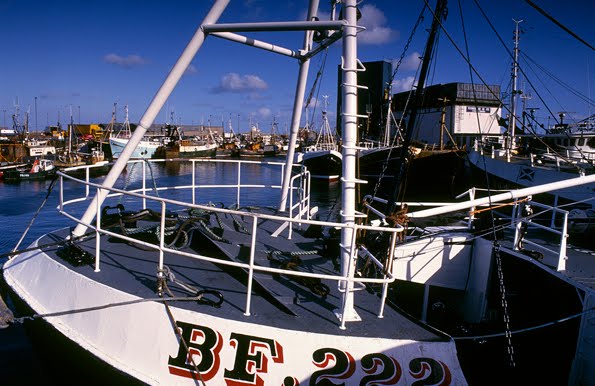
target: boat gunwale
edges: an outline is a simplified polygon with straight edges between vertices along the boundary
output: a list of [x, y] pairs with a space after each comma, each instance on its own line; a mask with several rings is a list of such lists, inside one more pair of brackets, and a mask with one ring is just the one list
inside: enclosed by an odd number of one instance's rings
[[[144, 187], [135, 191], [128, 191], [115, 188], [107, 188], [89, 181], [83, 181], [69, 175], [60, 173], [61, 180], [65, 177], [88, 188], [92, 187], [109, 191], [107, 197], [131, 196], [143, 201], [143, 209], [148, 207], [145, 200], [156, 203], [161, 206], [161, 218], [158, 245], [142, 241], [105, 229], [96, 223], [102, 223], [100, 214], [94, 224], [86, 224], [66, 211], [65, 207], [72, 204], [88, 201], [90, 197], [88, 189], [85, 197], [64, 201], [64, 195], [60, 195], [59, 212], [70, 219], [89, 228], [89, 234], [106, 235], [149, 248], [164, 256], [169, 253], [211, 263], [241, 268], [247, 271], [250, 277], [246, 294], [246, 312], [250, 314], [250, 301], [252, 294], [250, 282], [254, 280], [253, 276], [258, 273], [263, 273], [293, 277], [336, 281], [339, 286], [343, 283], [349, 283], [365, 285], [365, 283], [382, 285], [385, 292], [388, 285], [396, 280], [386, 265], [375, 259], [374, 264], [378, 265], [380, 270], [384, 274], [379, 278], [357, 277], [352, 270], [339, 274], [317, 273], [298, 271], [255, 264], [255, 254], [257, 250], [257, 233], [263, 234], [267, 237], [276, 237], [280, 234], [292, 230], [295, 224], [299, 226], [310, 225], [332, 228], [347, 228], [356, 233], [362, 230], [371, 230], [391, 233], [391, 251], [393, 250], [397, 234], [403, 231], [404, 227], [398, 226], [393, 228], [315, 220], [300, 217], [307, 211], [298, 208], [296, 217], [292, 217], [292, 210], [288, 211], [287, 216], [250, 211], [250, 207], [246, 210], [237, 210], [196, 204], [138, 193], [148, 190], [153, 191]], [[194, 251], [188, 252], [166, 246], [164, 242], [165, 238], [165, 216], [167, 205], [199, 210], [252, 219], [252, 236], [250, 244], [250, 261], [246, 263], [201, 255]], [[377, 310], [373, 313], [382, 318], [386, 304], [386, 298], [378, 298]], [[101, 242], [97, 242], [95, 256], [95, 270], [100, 271]], [[263, 221], [275, 222], [279, 228], [274, 232], [267, 230], [260, 230]], [[179, 190], [184, 188], [195, 189], [201, 187], [197, 185], [187, 185], [182, 187], [178, 186], [172, 187], [168, 186], [158, 188], [158, 190]], [[240, 189], [247, 186], [241, 183], [241, 173], [238, 173], [238, 184], [227, 185], [227, 187]], [[222, 162], [242, 164], [242, 160], [222, 160]], [[250, 161], [251, 164], [270, 164], [271, 162]], [[215, 163], [218, 160], [204, 160], [199, 161]], [[297, 179], [301, 174], [297, 174], [292, 178]], [[292, 239], [292, 234], [288, 233], [288, 239]], [[353, 248], [355, 255], [359, 249]], [[61, 190], [63, 186], [62, 180], [60, 184]], [[290, 207], [300, 206], [299, 203]], [[249, 226], [251, 221], [245, 221]], [[160, 265], [164, 263], [161, 258]], [[102, 212], [99, 207], [98, 213]]]

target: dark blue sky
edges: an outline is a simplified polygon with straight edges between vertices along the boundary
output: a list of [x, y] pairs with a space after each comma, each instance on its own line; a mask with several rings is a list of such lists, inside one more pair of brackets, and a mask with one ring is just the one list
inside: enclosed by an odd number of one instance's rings
[[[0, 5], [0, 27], [3, 53], [0, 68], [0, 105], [8, 127], [18, 99], [21, 120], [28, 109], [30, 128], [42, 130], [47, 124], [68, 123], [72, 107], [74, 121], [84, 123], [109, 121], [115, 102], [119, 120], [123, 119], [124, 106], [128, 104], [132, 123], [137, 121], [213, 2], [202, 0], [137, 1], [93, 0], [80, 1], [68, 0], [43, 1], [1, 0]], [[502, 90], [509, 90], [512, 39], [515, 20], [523, 20], [520, 47], [528, 79], [518, 82], [532, 97], [526, 104], [539, 108], [538, 113], [547, 124], [545, 101], [552, 112], [569, 111], [568, 119], [580, 119], [592, 113], [588, 102], [595, 79], [594, 51], [570, 36], [523, 1], [451, 0], [445, 26], [449, 35], [441, 33], [429, 83], [470, 82], [469, 67], [456, 51], [448, 36], [465, 52], [465, 35], [471, 62], [487, 83], [501, 85]], [[176, 123], [194, 124], [201, 123], [226, 124], [231, 117], [234, 128], [247, 129], [250, 120], [266, 131], [275, 118], [282, 132], [289, 123], [298, 66], [295, 60], [210, 37], [158, 117], [158, 123], [167, 120], [173, 110]], [[371, 0], [361, 2], [362, 18], [359, 22], [368, 29], [360, 35], [359, 57], [361, 61], [396, 60], [401, 54], [425, 1]], [[232, 0], [220, 22], [298, 20], [304, 18], [307, 1]], [[595, 46], [595, 30], [590, 23], [595, 10], [593, 2], [579, 0], [535, 2], [546, 11], [591, 44]], [[395, 79], [393, 92], [409, 88], [426, 41], [431, 15], [427, 13], [405, 56], [405, 61]], [[318, 96], [329, 95], [329, 121], [334, 122], [336, 98], [336, 69], [340, 61], [340, 46], [329, 49]], [[300, 49], [303, 33], [285, 33], [278, 36], [249, 35], [293, 49]], [[312, 60], [310, 84], [322, 65], [322, 56]], [[321, 1], [322, 17], [328, 17], [329, 1]], [[479, 10], [478, 2], [500, 37], [496, 35]], [[481, 82], [474, 73], [474, 82]]]

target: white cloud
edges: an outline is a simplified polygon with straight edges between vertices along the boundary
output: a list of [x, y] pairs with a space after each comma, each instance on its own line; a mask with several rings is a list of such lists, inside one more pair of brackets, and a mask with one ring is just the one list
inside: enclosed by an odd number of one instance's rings
[[319, 103], [316, 97], [312, 97], [309, 102], [308, 106], [306, 106], [307, 100], [304, 101], [304, 105], [305, 109], [307, 107], [310, 112], [309, 113], [310, 115], [312, 111], [317, 108]]
[[227, 92], [238, 93], [247, 93], [267, 89], [268, 87], [267, 83], [259, 77], [255, 75], [242, 75], [235, 73], [228, 73], [221, 78], [219, 86], [218, 86], [212, 90], [216, 93], [223, 93]]
[[145, 59], [138, 55], [129, 55], [124, 57], [114, 53], [110, 53], [103, 57], [104, 62], [116, 65], [125, 68], [130, 68], [146, 64], [147, 62]]
[[366, 4], [360, 8], [362, 16], [358, 22], [358, 24], [366, 28], [366, 30], [359, 33], [358, 36], [358, 43], [365, 44], [374, 44], [378, 45], [386, 43], [397, 38], [398, 36], [398, 31], [393, 30], [389, 27], [386, 26], [387, 19], [383, 12], [373, 5], [369, 4]]
[[[399, 70], [406, 71], [413, 71], [417, 70], [421, 62], [422, 55], [418, 52], [414, 52], [403, 58], [401, 65], [399, 66]], [[399, 59], [393, 59], [393, 69], [397, 64]]]
[[412, 90], [411, 89], [415, 80], [415, 76], [410, 76], [400, 79], [396, 79], [393, 81], [392, 88], [392, 92], [395, 93]]
[[264, 119], [268, 118], [272, 116], [272, 110], [268, 108], [264, 107], [257, 109], [257, 113], [260, 118]]

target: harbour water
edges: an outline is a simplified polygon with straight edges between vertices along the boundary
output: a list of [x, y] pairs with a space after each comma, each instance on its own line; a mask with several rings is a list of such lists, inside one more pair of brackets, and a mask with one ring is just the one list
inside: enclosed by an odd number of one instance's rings
[[[19, 249], [27, 248], [32, 242], [42, 235], [54, 229], [73, 226], [72, 222], [58, 213], [59, 191], [57, 183], [53, 185], [51, 180], [14, 183], [0, 182], [0, 227], [2, 231], [0, 239], [0, 255], [4, 255], [13, 250], [34, 218], [33, 224], [21, 243]], [[39, 344], [39, 333], [31, 334], [30, 328], [18, 323], [0, 330], [0, 385], [24, 384], [69, 384], [76, 379], [80, 380], [85, 384], [99, 384], [99, 380], [86, 378], [84, 382], [80, 378], [86, 375], [76, 371], [81, 366], [77, 363], [67, 363], [57, 359], [53, 353], [61, 353], [60, 340], [43, 341], [42, 348]], [[323, 183], [312, 181], [312, 204], [320, 208], [320, 218], [325, 219], [339, 212], [339, 182]], [[235, 171], [237, 167], [233, 164], [206, 164], [198, 166], [197, 175], [210, 182], [227, 183], [235, 178]], [[161, 184], [166, 184], [178, 178], [190, 178], [190, 169], [174, 164], [165, 166], [153, 167], [150, 171]], [[248, 167], [242, 170], [242, 181], [256, 180], [259, 184], [278, 185], [279, 181], [276, 173], [259, 170], [254, 164], [254, 168]], [[210, 190], [199, 195], [197, 202], [201, 203], [230, 201], [236, 193]], [[255, 189], [249, 196], [250, 204], [273, 205], [280, 199], [276, 196], [263, 194], [261, 190]], [[115, 187], [132, 187], [137, 184], [140, 167], [122, 175]], [[13, 301], [2, 285], [2, 295], [16, 316], [26, 316], [18, 313]], [[66, 197], [72, 189], [66, 182], [64, 190]], [[96, 177], [91, 182], [100, 183], [104, 177]], [[107, 379], [110, 383], [114, 383], [112, 379]], [[7, 257], [2, 257], [1, 264]]]

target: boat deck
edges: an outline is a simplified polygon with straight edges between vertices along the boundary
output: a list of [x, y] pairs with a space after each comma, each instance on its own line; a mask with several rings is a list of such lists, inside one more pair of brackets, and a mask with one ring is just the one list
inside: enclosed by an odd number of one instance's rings
[[[573, 243], [575, 238], [571, 235], [568, 241], [566, 252], [565, 269], [559, 272], [559, 274], [579, 284], [592, 291], [595, 290], [595, 250], [589, 247], [582, 245], [589, 241], [582, 238]], [[558, 269], [559, 261], [559, 256], [554, 252], [558, 252], [560, 248], [560, 238], [553, 236], [551, 232], [547, 232], [537, 229], [533, 229], [528, 232], [527, 238], [537, 245], [529, 244], [525, 246], [525, 250], [539, 252], [542, 258], [535, 261], [536, 264], [541, 265], [555, 271]], [[502, 245], [511, 249], [513, 248], [513, 230], [508, 230], [505, 238], [502, 239]], [[527, 259], [536, 260], [531, 257], [527, 256]]]
[[[450, 341], [446, 335], [416, 322], [387, 303], [382, 318], [378, 317], [381, 303], [380, 295], [366, 287], [355, 293], [355, 308], [362, 321], [347, 323], [344, 330], [340, 329], [340, 321], [334, 312], [342, 306], [342, 295], [338, 288], [337, 281], [312, 279], [306, 283], [293, 276], [266, 272], [254, 273], [249, 317], [245, 315], [247, 298], [248, 271], [240, 267], [218, 264], [166, 251], [164, 262], [176, 279], [198, 290], [210, 290], [222, 293], [224, 301], [220, 308], [194, 302], [174, 302], [174, 306], [241, 321], [293, 330], [348, 336], [358, 336], [425, 341]], [[100, 272], [95, 272], [93, 261], [77, 266], [62, 258], [61, 247], [43, 249], [50, 257], [78, 273], [112, 288], [143, 298], [156, 298], [159, 252], [105, 235], [101, 239]], [[283, 237], [269, 237], [281, 224], [269, 219], [260, 219], [258, 226], [259, 240], [255, 248], [254, 265], [289, 269], [320, 274], [339, 275], [337, 263], [325, 254], [324, 238], [306, 238], [303, 232], [294, 230], [291, 242]], [[189, 245], [179, 251], [208, 256], [216, 255], [221, 261], [248, 263], [250, 256], [252, 218], [226, 214], [210, 215], [207, 224], [211, 231], [196, 225], [189, 234], [191, 238]], [[53, 243], [64, 239], [70, 230], [65, 229], [43, 236], [38, 245]], [[96, 237], [89, 237], [76, 243], [91, 255], [95, 255]], [[169, 281], [168, 286], [176, 298], [196, 295]], [[217, 300], [215, 296], [207, 295], [209, 299]]]

